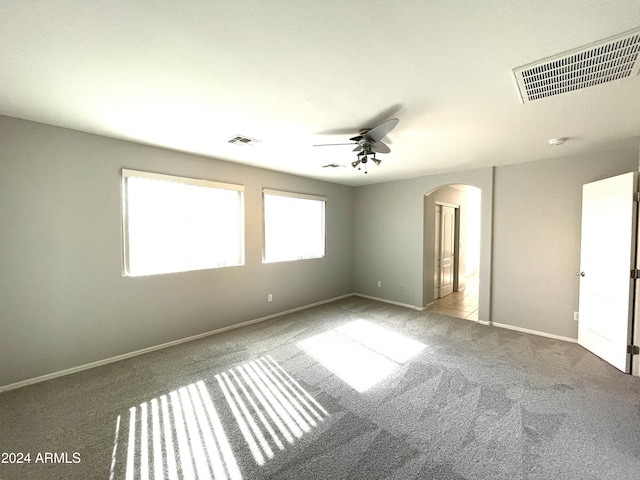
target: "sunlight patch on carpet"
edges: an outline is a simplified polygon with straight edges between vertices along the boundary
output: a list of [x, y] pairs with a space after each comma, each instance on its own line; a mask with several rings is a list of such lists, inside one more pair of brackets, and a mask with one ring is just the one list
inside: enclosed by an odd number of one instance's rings
[[219, 417], [204, 381], [199, 381], [142, 403], [129, 409], [128, 435], [126, 447], [124, 471], [121, 477], [116, 476], [116, 466], [119, 437], [125, 437], [120, 433], [121, 415], [117, 419], [110, 479], [116, 478], [150, 480], [190, 478], [241, 480], [242, 476]]
[[255, 460], [259, 465], [263, 465], [267, 458], [273, 458], [275, 449], [284, 450], [286, 443], [291, 444], [326, 418], [329, 414], [307, 391], [276, 362], [269, 355], [244, 364], [215, 376], [246, 442]]
[[299, 342], [297, 345], [361, 394], [385, 378], [400, 365], [414, 357], [427, 347], [426, 345], [405, 336], [363, 320], [357, 320]]
[[204, 381], [199, 381], [128, 408], [128, 423], [125, 414], [117, 415], [109, 480], [149, 480], [195, 478], [202, 480], [224, 479], [231, 480], [242, 480], [240, 465], [234, 454], [247, 458], [247, 447], [257, 465], [261, 465], [324, 421], [330, 415], [292, 376], [269, 355], [237, 366], [214, 376], [220, 390], [212, 393], [218, 404], [217, 409]]

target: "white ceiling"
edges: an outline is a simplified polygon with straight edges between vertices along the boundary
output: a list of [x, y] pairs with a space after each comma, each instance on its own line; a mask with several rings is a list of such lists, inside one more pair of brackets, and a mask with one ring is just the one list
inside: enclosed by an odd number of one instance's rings
[[[639, 27], [640, 3], [636, 0], [498, 0], [302, 1], [298, 0], [248, 1], [113, 0], [106, 2], [79, 0], [18, 1], [4, 0], [0, 4], [0, 114], [350, 185], [361, 185], [440, 172], [536, 160], [640, 143], [640, 76], [521, 105], [511, 69]], [[312, 148], [312, 144], [345, 142], [362, 127], [371, 127], [395, 115], [401, 121], [386, 139], [392, 150], [378, 167], [371, 164], [367, 175], [350, 167], [355, 157], [349, 146]], [[230, 145], [227, 140], [238, 133], [261, 141], [256, 147]], [[563, 147], [549, 147], [546, 142], [552, 137], [570, 137]], [[348, 166], [340, 169], [320, 168], [332, 162]]]

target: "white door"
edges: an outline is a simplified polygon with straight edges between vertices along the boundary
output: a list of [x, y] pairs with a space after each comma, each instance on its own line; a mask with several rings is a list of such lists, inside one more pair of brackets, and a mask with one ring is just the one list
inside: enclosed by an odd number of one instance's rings
[[455, 208], [450, 206], [443, 205], [441, 219], [440, 266], [440, 298], [453, 293], [455, 275], [454, 247], [455, 237]]
[[633, 282], [630, 277], [631, 269], [635, 269], [634, 249], [635, 245], [635, 210], [634, 194], [637, 190], [637, 174], [634, 172], [584, 185], [583, 192], [581, 244], [578, 343], [622, 371], [629, 373], [630, 363], [627, 347], [630, 343], [633, 311], [631, 305]]

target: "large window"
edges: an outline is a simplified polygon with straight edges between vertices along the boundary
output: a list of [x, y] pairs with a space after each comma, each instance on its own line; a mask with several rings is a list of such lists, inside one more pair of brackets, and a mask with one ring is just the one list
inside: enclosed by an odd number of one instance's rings
[[168, 273], [240, 265], [244, 263], [244, 243], [243, 186], [122, 169], [124, 253], [124, 275], [136, 276]]
[[317, 258], [325, 257], [325, 197], [263, 189], [264, 223], [264, 254], [263, 258], [265, 263]]

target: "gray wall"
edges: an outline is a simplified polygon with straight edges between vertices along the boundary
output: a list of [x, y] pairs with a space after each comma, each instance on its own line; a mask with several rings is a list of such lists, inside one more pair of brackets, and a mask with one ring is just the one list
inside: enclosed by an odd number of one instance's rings
[[[638, 146], [630, 146], [599, 153], [425, 177], [357, 188], [355, 199], [355, 292], [413, 306], [423, 306], [430, 300], [422, 291], [423, 260], [424, 256], [423, 212], [424, 194], [442, 185], [461, 184], [476, 186], [482, 190], [480, 278], [480, 320], [576, 339], [578, 322], [573, 321], [573, 313], [578, 307], [578, 283], [574, 274], [579, 269], [582, 184], [636, 170], [638, 163]], [[382, 280], [382, 287], [376, 287], [376, 280]]]
[[[423, 286], [424, 264], [424, 196], [433, 190], [444, 185], [463, 184], [481, 188], [481, 206], [482, 224], [481, 229], [479, 317], [482, 321], [490, 319], [489, 288], [491, 281], [491, 255], [493, 179], [493, 167], [421, 177], [408, 180], [358, 187], [355, 196], [355, 253], [355, 292], [416, 307], [424, 307], [430, 298], [425, 298]], [[382, 281], [382, 287], [377, 287], [377, 280]]]
[[637, 170], [638, 163], [638, 147], [613, 150], [607, 152], [499, 167], [495, 173], [492, 321], [570, 338], [577, 338], [577, 323], [573, 319], [573, 312], [578, 310], [579, 283], [574, 275], [579, 269], [582, 184]]
[[[0, 116], [0, 386], [97, 361], [353, 292], [353, 188], [131, 143]], [[120, 173], [121, 167], [242, 184], [245, 188], [246, 262], [245, 266], [136, 278], [122, 276]], [[261, 189], [265, 187], [327, 196], [327, 258], [314, 260], [262, 265]], [[267, 293], [273, 293], [273, 303], [266, 303]]]
[[[572, 318], [578, 304], [578, 283], [574, 277], [579, 265], [581, 184], [638, 169], [638, 145], [601, 153], [492, 168], [477, 169], [354, 188], [204, 158], [0, 116], [0, 386], [78, 366], [355, 292], [421, 308], [429, 300], [424, 294], [425, 194], [441, 186], [456, 184], [471, 185], [482, 189], [479, 319], [571, 338], [577, 337], [577, 325]], [[246, 266], [146, 277], [122, 277], [120, 190], [121, 167], [245, 184]], [[262, 265], [261, 191], [262, 187], [327, 195], [327, 259]], [[274, 293], [274, 302], [266, 303], [267, 293]]]

